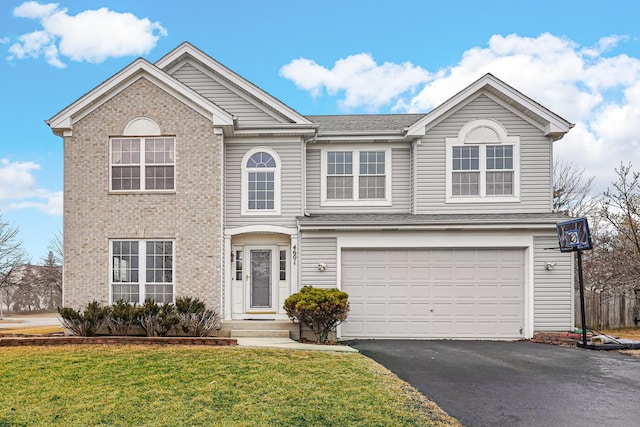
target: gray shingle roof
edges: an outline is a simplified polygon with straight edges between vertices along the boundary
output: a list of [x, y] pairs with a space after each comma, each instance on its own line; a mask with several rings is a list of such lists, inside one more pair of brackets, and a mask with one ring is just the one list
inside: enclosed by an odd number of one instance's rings
[[319, 132], [360, 131], [401, 131], [426, 115], [424, 114], [373, 114], [369, 115], [316, 115], [306, 116], [307, 119], [319, 125]]

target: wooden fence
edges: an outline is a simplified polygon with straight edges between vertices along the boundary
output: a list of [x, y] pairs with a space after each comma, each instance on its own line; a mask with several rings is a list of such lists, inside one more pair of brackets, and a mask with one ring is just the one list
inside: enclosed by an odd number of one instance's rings
[[[634, 317], [640, 317], [639, 308], [635, 305], [640, 304], [636, 299], [634, 292], [624, 293], [612, 295], [608, 293], [603, 294], [591, 291], [585, 291], [585, 302], [586, 322], [588, 327], [596, 329], [604, 329], [636, 326], [634, 322]], [[581, 317], [579, 293], [576, 290], [575, 307], [575, 323], [577, 327], [581, 327]]]

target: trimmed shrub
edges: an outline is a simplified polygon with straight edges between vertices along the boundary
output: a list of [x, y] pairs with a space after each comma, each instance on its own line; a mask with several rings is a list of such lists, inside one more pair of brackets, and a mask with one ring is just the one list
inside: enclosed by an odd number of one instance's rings
[[179, 326], [183, 332], [189, 336], [206, 337], [214, 335], [220, 324], [220, 318], [215, 310], [208, 310], [203, 302], [197, 298], [186, 297], [182, 298], [177, 298], [175, 303], [177, 314], [179, 321]]
[[83, 312], [67, 307], [59, 307], [58, 312], [61, 317], [61, 322], [65, 328], [69, 330], [74, 334], [78, 336], [95, 336], [100, 328], [104, 326], [106, 322], [109, 309], [102, 306], [95, 300], [87, 304]]
[[179, 321], [174, 304], [168, 303], [158, 305], [155, 301], [148, 299], [139, 310], [137, 317], [137, 322], [145, 331], [147, 336], [167, 336], [170, 330], [176, 326], [179, 322]]
[[110, 335], [127, 336], [132, 327], [137, 324], [137, 317], [140, 310], [139, 308], [121, 299], [109, 307], [106, 321], [108, 330]]
[[327, 343], [329, 334], [332, 331], [347, 318], [348, 313], [350, 309], [348, 301], [348, 294], [335, 288], [330, 289], [316, 288], [309, 286], [305, 286], [297, 293], [293, 294], [286, 299], [284, 303], [284, 307], [290, 319], [297, 320], [301, 323], [310, 327], [315, 335], [317, 343]]

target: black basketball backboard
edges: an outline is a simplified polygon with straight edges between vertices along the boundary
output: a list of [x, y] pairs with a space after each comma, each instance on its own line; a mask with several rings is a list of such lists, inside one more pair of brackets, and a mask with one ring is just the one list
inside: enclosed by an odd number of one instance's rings
[[586, 218], [578, 218], [556, 224], [558, 236], [559, 244], [561, 252], [568, 252], [580, 250], [588, 250], [592, 249], [592, 245], [589, 230], [588, 223]]

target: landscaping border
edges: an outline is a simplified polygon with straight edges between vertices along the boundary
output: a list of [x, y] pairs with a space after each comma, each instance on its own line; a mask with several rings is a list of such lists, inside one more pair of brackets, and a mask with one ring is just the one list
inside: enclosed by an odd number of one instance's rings
[[131, 345], [165, 345], [208, 346], [237, 346], [237, 339], [233, 338], [217, 337], [155, 337], [133, 336], [104, 336], [90, 337], [68, 336], [0, 336], [0, 347], [25, 346], [52, 346], [75, 345]]
[[[564, 346], [576, 347], [579, 341], [581, 341], [582, 337], [581, 333], [573, 332], [535, 332], [533, 337], [528, 341], [535, 343], [540, 343]], [[594, 335], [590, 332], [588, 334], [589, 339]]]

